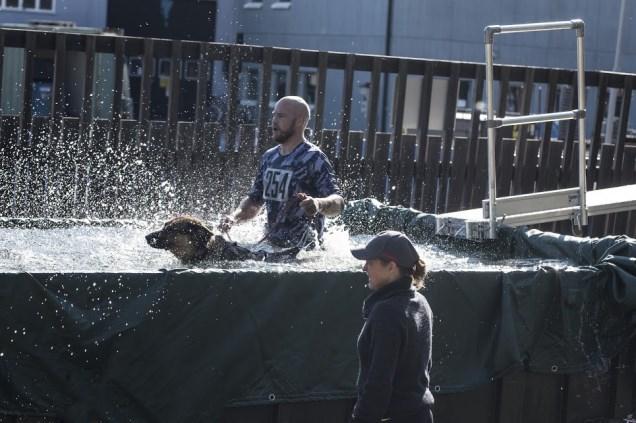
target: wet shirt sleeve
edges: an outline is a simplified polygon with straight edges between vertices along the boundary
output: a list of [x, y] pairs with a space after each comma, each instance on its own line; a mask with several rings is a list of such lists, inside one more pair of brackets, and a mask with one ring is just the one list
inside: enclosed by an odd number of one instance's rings
[[314, 178], [316, 191], [319, 197], [326, 197], [333, 194], [342, 194], [337, 183], [336, 176], [333, 167], [324, 153], [320, 153], [314, 164]]
[[392, 389], [402, 342], [402, 328], [399, 318], [393, 318], [389, 315], [367, 321], [370, 338], [369, 346], [369, 354], [370, 360], [366, 378], [358, 388], [359, 395], [353, 411], [353, 423], [379, 422], [384, 417], [388, 409], [392, 394]]

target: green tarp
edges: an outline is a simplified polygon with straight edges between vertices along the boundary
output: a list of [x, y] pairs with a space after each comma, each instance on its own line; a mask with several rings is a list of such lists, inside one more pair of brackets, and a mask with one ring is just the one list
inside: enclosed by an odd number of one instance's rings
[[[363, 272], [297, 272], [275, 273], [211, 270], [191, 270], [136, 274], [0, 274], [0, 414], [51, 414], [72, 422], [85, 422], [93, 415], [108, 421], [212, 422], [224, 407], [287, 401], [322, 400], [354, 397], [357, 368], [355, 341], [361, 326], [361, 304], [367, 293]], [[476, 244], [433, 238], [430, 217], [409, 209], [383, 207], [371, 201], [351, 203], [342, 219], [355, 231], [364, 226], [374, 232], [389, 228], [405, 230], [416, 238], [481, 255], [566, 258], [581, 266], [557, 270], [546, 266], [535, 271], [431, 271], [424, 291], [435, 314], [432, 387], [435, 392], [454, 392], [473, 388], [516, 368], [549, 373], [606, 372], [610, 361], [633, 336], [636, 298], [636, 242], [620, 236], [589, 240], [530, 231], [503, 229], [498, 243]]]

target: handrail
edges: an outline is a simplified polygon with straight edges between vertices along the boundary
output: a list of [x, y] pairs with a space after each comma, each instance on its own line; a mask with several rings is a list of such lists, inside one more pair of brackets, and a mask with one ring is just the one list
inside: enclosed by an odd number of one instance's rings
[[[579, 19], [569, 21], [547, 22], [510, 25], [492, 25], [485, 28], [486, 83], [487, 87], [488, 155], [489, 223], [489, 237], [493, 239], [496, 237], [496, 181], [495, 151], [496, 129], [501, 126], [516, 125], [568, 119], [578, 119], [579, 133], [579, 177], [580, 217], [578, 224], [582, 226], [587, 225], [586, 192], [586, 168], [585, 164], [586, 156], [585, 123], [585, 83], [583, 39], [584, 35], [584, 22]], [[509, 33], [559, 30], [574, 29], [577, 33], [577, 70], [578, 110], [540, 115], [529, 115], [510, 118], [496, 118], [494, 114], [494, 104], [493, 51], [494, 35]]]

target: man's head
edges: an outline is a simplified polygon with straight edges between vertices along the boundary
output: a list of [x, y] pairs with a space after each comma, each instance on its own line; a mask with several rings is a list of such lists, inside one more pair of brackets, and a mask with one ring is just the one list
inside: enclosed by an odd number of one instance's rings
[[172, 219], [164, 224], [164, 227], [160, 230], [146, 235], [147, 242], [151, 247], [168, 250], [184, 263], [188, 263], [201, 260], [207, 255], [208, 249], [208, 243], [213, 237], [213, 232], [197, 219], [189, 216], [181, 216]]
[[272, 130], [273, 138], [277, 143], [282, 144], [295, 137], [302, 138], [310, 118], [310, 108], [303, 98], [295, 96], [287, 96], [280, 99], [276, 104], [274, 108], [272, 120]]

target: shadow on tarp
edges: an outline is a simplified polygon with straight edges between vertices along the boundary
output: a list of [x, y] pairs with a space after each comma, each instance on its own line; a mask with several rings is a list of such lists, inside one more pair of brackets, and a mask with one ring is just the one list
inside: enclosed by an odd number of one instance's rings
[[[363, 272], [285, 272], [227, 271], [206, 269], [166, 271], [140, 274], [54, 274], [0, 273], [0, 413], [15, 415], [52, 415], [70, 422], [86, 422], [95, 417], [107, 421], [166, 422], [215, 421], [224, 407], [354, 398], [357, 367], [355, 344], [361, 325], [361, 304], [367, 293]], [[634, 311], [636, 303], [636, 241], [625, 237], [609, 237], [591, 240], [533, 231], [503, 229], [497, 242], [479, 244], [435, 238], [432, 216], [399, 207], [386, 207], [369, 199], [350, 203], [341, 219], [354, 232], [374, 233], [386, 229], [400, 229], [417, 239], [477, 254], [494, 254], [507, 257], [567, 258], [580, 266], [561, 269], [543, 267], [530, 271], [436, 271], [429, 273], [424, 291], [434, 311], [432, 390], [443, 394], [473, 389], [518, 368], [545, 373], [607, 373], [611, 358], [621, 351], [634, 336]]]

